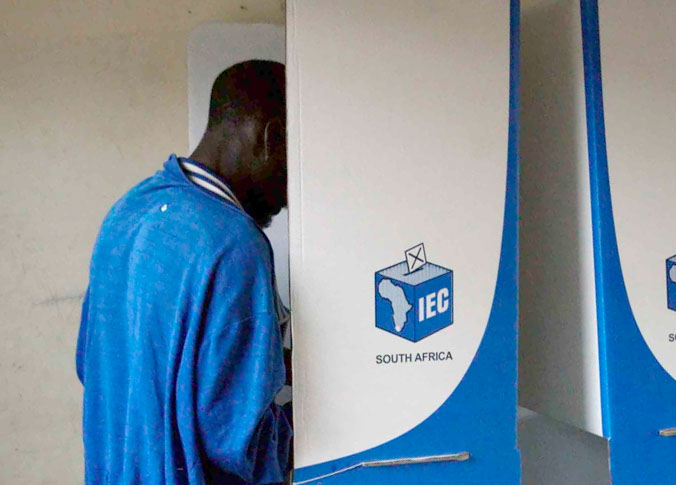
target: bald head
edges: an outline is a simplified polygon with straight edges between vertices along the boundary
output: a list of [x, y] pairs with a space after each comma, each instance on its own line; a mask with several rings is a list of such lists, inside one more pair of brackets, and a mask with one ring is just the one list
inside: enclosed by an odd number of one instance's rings
[[285, 117], [285, 80], [284, 65], [272, 61], [252, 60], [234, 65], [222, 72], [214, 81], [211, 93], [208, 124], [209, 128], [217, 127], [222, 121], [227, 120], [236, 123], [249, 117], [255, 117], [264, 121], [276, 118]]

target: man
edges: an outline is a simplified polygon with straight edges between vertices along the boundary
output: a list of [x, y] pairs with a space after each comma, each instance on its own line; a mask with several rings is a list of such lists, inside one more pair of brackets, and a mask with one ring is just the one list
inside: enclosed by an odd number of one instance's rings
[[212, 89], [208, 127], [198, 147], [188, 160], [172, 155], [161, 170], [129, 191], [114, 205], [104, 221], [92, 255], [89, 286], [84, 300], [76, 361], [78, 375], [84, 386], [83, 421], [86, 483], [131, 484], [282, 483], [287, 467], [291, 429], [288, 419], [273, 399], [285, 382], [281, 328], [286, 315], [275, 290], [272, 251], [262, 230], [286, 203], [285, 88], [283, 65], [274, 62], [250, 61], [230, 67], [217, 78]]

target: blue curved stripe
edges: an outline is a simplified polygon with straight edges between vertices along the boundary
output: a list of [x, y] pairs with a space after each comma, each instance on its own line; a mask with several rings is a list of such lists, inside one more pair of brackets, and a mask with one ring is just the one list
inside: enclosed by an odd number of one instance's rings
[[[610, 460], [613, 482], [619, 484], [676, 484], [672, 465], [676, 459], [676, 438], [665, 438], [658, 435], [659, 429], [676, 426], [676, 383], [661, 366], [648, 347], [640, 332], [631, 308], [621, 267], [613, 214], [607, 156], [602, 86], [598, 0], [581, 0], [581, 8], [584, 60], [586, 107], [592, 205], [592, 215], [602, 398], [603, 426], [604, 435], [610, 439]], [[669, 255], [656, 255], [663, 259]]]
[[510, 7], [510, 85], [506, 198], [500, 260], [493, 303], [485, 333], [476, 355], [463, 379], [447, 401], [425, 421], [405, 434], [386, 443], [365, 451], [333, 461], [295, 470], [294, 480], [300, 482], [350, 467], [362, 462], [403, 457], [437, 455], [468, 451], [472, 455], [469, 461], [396, 466], [379, 468], [357, 468], [321, 480], [322, 485], [345, 483], [353, 485], [364, 484], [408, 485], [417, 483], [518, 484], [520, 480], [520, 458], [516, 441], [518, 278], [518, 211], [519, 177], [518, 155], [519, 139], [519, 67], [520, 45], [519, 0], [511, 0]]

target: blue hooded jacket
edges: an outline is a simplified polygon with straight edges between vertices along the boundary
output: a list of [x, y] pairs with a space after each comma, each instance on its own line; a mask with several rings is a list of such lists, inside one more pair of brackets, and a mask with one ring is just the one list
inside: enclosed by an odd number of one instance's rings
[[83, 429], [85, 452], [85, 477], [88, 484], [129, 484], [280, 483], [287, 470], [291, 429], [286, 416], [274, 399], [286, 380], [270, 243], [251, 218], [235, 204], [212, 187], [223, 187], [223, 181], [203, 167], [188, 175], [179, 159], [172, 154], [162, 170], [129, 191], [112, 208], [103, 223], [93, 251], [88, 288], [83, 305], [76, 361], [77, 373], [84, 386]]

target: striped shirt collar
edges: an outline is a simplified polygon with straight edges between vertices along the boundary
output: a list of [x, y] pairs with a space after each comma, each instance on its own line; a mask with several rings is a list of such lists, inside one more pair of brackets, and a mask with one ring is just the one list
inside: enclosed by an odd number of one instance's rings
[[189, 159], [177, 157], [178, 164], [188, 179], [190, 181], [204, 189], [233, 204], [240, 209], [244, 211], [243, 206], [237, 198], [234, 193], [222, 179], [212, 171], [198, 162]]

